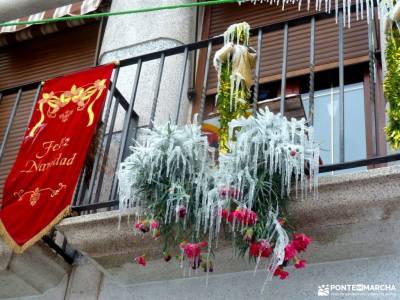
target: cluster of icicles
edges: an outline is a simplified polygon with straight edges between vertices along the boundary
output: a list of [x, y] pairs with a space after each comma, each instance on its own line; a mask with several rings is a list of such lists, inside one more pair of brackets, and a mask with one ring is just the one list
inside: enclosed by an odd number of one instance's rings
[[[313, 139], [313, 129], [305, 125], [305, 120], [288, 120], [267, 110], [260, 110], [255, 117], [243, 118], [230, 122], [231, 152], [220, 156], [218, 166], [214, 162], [213, 154], [208, 145], [207, 138], [202, 134], [199, 125], [189, 125], [178, 127], [170, 124], [147, 131], [144, 144], [132, 147], [132, 154], [124, 161], [118, 174], [119, 182], [120, 208], [121, 214], [129, 213], [135, 215], [134, 222], [155, 214], [149, 206], [159, 201], [166, 201], [164, 220], [159, 220], [160, 223], [173, 224], [182, 220], [178, 212], [185, 208], [184, 225], [195, 229], [192, 243], [198, 242], [200, 236], [208, 235], [207, 264], [210, 257], [211, 249], [216, 249], [222, 221], [221, 211], [230, 205], [229, 201], [234, 201], [238, 208], [252, 209], [259, 167], [267, 171], [272, 180], [273, 175], [280, 174], [283, 188], [282, 194], [288, 194], [293, 186], [303, 194], [311, 190], [315, 196], [317, 189], [319, 149]], [[285, 249], [289, 242], [288, 236], [278, 220], [279, 207], [269, 206], [266, 223], [268, 228], [264, 240], [269, 242], [273, 241], [275, 246], [266, 267], [268, 274], [266, 281], [271, 279], [277, 267], [284, 263]], [[221, 189], [232, 189], [237, 190], [237, 198], [229, 200], [221, 195]], [[232, 235], [234, 239], [235, 229], [235, 221], [233, 221]], [[305, 165], [309, 175], [305, 176]], [[188, 220], [189, 215], [194, 219]], [[259, 256], [256, 269], [260, 260]]]
[[[314, 1], [315, 11], [323, 11], [327, 13], [331, 13], [334, 9], [336, 17], [336, 23], [338, 20], [339, 10], [343, 10], [343, 25], [350, 27], [351, 23], [351, 12], [352, 0], [335, 0], [333, 3], [333, 0], [305, 0], [304, 2], [300, 0], [243, 0], [239, 3], [250, 2], [254, 4], [261, 3], [266, 3], [272, 5], [282, 6], [282, 10], [284, 10], [286, 5], [291, 5], [298, 4], [298, 10], [301, 10], [304, 4], [309, 11], [312, 3]], [[379, 8], [381, 2], [380, 0], [355, 0], [356, 10], [356, 20], [364, 20], [364, 15], [368, 22], [368, 23], [375, 18], [374, 6], [378, 6]], [[378, 8], [377, 13], [378, 18], [380, 18], [380, 13]]]
[[[221, 78], [222, 66], [226, 62], [228, 65], [227, 69], [231, 70], [230, 81], [230, 111], [236, 111], [237, 107], [238, 101], [247, 102], [247, 99], [239, 99], [238, 95], [240, 95], [239, 91], [240, 89], [247, 90], [250, 94], [250, 89], [253, 82], [253, 71], [255, 64], [256, 56], [253, 49], [249, 48], [250, 28], [249, 24], [245, 22], [230, 25], [224, 33], [224, 46], [215, 53], [213, 64], [218, 73], [218, 78]], [[221, 84], [220, 79], [217, 84]]]

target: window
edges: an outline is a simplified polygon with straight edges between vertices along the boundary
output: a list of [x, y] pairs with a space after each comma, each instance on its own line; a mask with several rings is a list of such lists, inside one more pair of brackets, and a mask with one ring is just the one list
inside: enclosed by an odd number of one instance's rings
[[[340, 147], [339, 132], [339, 87], [332, 87], [332, 88], [315, 92], [314, 101], [314, 118], [315, 140], [320, 143], [321, 157], [323, 164], [331, 164], [339, 162], [339, 151]], [[345, 85], [344, 108], [344, 114], [345, 122], [344, 126], [345, 154], [345, 161], [357, 160], [366, 158], [366, 136], [365, 121], [364, 98], [364, 88], [362, 83]], [[308, 116], [309, 98], [308, 93], [302, 96], [306, 113]], [[366, 168], [362, 167], [351, 170], [363, 170]]]

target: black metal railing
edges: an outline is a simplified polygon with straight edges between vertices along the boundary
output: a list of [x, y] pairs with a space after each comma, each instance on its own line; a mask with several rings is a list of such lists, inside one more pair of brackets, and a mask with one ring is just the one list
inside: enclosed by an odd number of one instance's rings
[[[223, 44], [223, 37], [219, 36], [210, 39], [197, 42], [121, 60], [114, 71], [105, 108], [102, 117], [102, 125], [99, 130], [97, 151], [80, 176], [72, 204], [74, 211], [79, 214], [92, 213], [101, 210], [110, 210], [118, 207], [118, 198], [117, 194], [118, 182], [115, 172], [119, 168], [119, 164], [129, 153], [130, 140], [136, 137], [137, 131], [142, 127], [151, 127], [156, 118], [160, 87], [165, 69], [165, 62], [168, 57], [179, 56], [183, 57], [182, 69], [178, 81], [168, 83], [178, 85], [178, 97], [169, 101], [177, 108], [172, 114], [172, 120], [177, 123], [181, 113], [180, 109], [185, 98], [185, 81], [187, 81], [189, 59], [194, 52], [204, 51], [206, 65], [198, 65], [197, 69], [205, 68], [201, 88], [198, 92], [199, 96], [199, 121], [203, 123], [207, 92], [209, 72], [213, 46]], [[315, 61], [315, 47], [316, 21], [327, 18], [334, 20], [330, 14], [319, 13], [311, 16], [305, 16], [257, 28], [251, 29], [251, 35], [256, 37], [256, 46], [257, 56], [253, 94], [254, 99], [258, 100], [260, 87], [261, 57], [262, 40], [265, 33], [283, 30], [282, 60], [281, 75], [280, 112], [285, 112], [288, 51], [290, 44], [288, 40], [288, 32], [291, 27], [302, 24], [309, 24], [310, 28], [309, 47], [309, 105], [308, 120], [311, 125], [314, 121]], [[355, 161], [345, 161], [344, 131], [344, 36], [342, 18], [342, 12], [339, 12], [338, 24], [339, 52], [338, 68], [339, 72], [339, 116], [340, 164], [320, 166], [320, 172], [328, 172], [375, 164], [380, 164], [400, 160], [400, 154], [381, 156], [376, 156], [376, 131], [373, 135], [374, 155], [366, 159]], [[143, 116], [134, 111], [143, 64], [152, 61], [159, 61], [158, 69], [155, 73], [155, 82], [148, 124], [139, 127], [139, 122]], [[0, 110], [1, 100], [5, 95], [16, 94], [15, 102], [5, 129], [0, 149], [0, 164], [3, 156], [22, 94], [29, 90], [36, 89], [36, 94], [32, 104], [36, 102], [40, 89], [40, 84], [36, 82], [22, 86], [0, 91]], [[375, 111], [375, 91], [376, 50], [373, 43], [375, 31], [371, 21], [368, 26], [369, 72], [371, 111], [371, 118], [374, 122], [374, 130], [377, 130]], [[132, 84], [129, 102], [117, 88], [120, 69], [133, 65], [136, 69]], [[118, 112], [123, 111], [123, 123], [122, 130], [114, 130], [117, 119], [122, 115]], [[253, 109], [257, 110], [257, 101], [254, 101]], [[171, 107], [162, 107], [167, 111]], [[351, 11], [356, 11], [354, 6]]]

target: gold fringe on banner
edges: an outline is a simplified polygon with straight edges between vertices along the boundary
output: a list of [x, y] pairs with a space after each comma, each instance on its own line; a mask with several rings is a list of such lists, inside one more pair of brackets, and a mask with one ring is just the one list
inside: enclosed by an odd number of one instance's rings
[[7, 230], [0, 219], [0, 235], [8, 245], [15, 253], [20, 254], [24, 252], [28, 248], [33, 245], [45, 235], [58, 223], [64, 218], [71, 215], [71, 208], [72, 207], [68, 206], [59, 213], [51, 222], [31, 239], [21, 246], [17, 244], [14, 240], [9, 234]]

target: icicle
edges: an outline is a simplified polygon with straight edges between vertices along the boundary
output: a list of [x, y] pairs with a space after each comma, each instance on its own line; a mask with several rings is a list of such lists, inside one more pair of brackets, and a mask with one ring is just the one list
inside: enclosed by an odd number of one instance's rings
[[361, 5], [360, 4], [361, 19], [362, 21], [364, 18], [364, 0], [359, 0]]
[[335, 15], [336, 23], [338, 23], [338, 0], [335, 0]]

